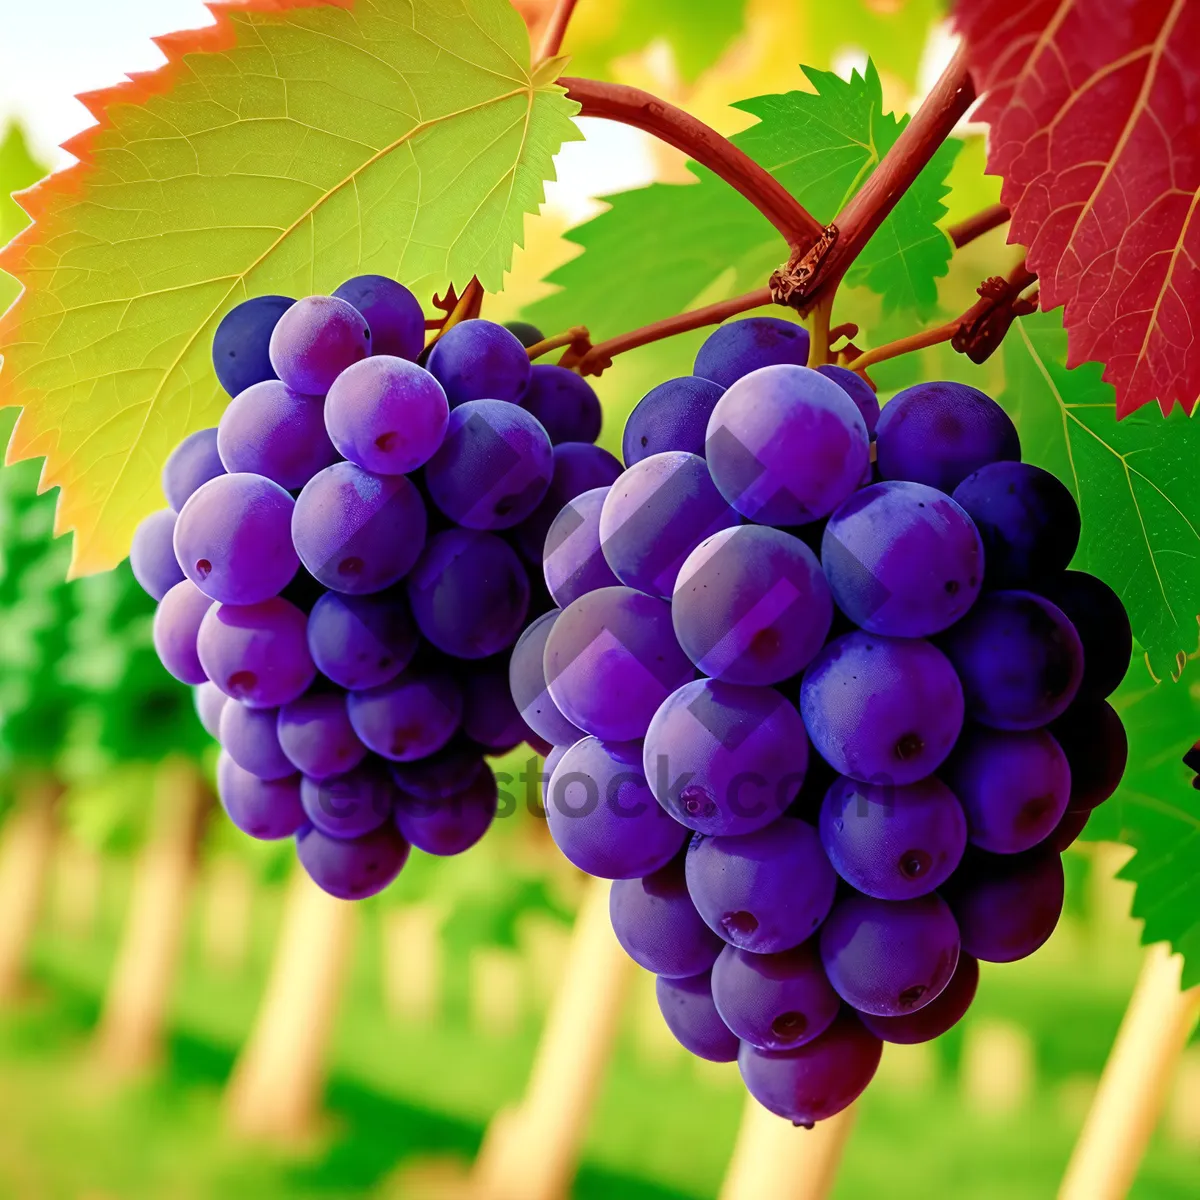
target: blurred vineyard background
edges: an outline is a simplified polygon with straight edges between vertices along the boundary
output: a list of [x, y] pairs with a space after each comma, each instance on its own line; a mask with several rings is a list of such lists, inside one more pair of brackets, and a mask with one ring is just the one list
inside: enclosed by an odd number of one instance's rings
[[[254, 844], [230, 830], [212, 796], [215, 749], [195, 720], [190, 694], [160, 671], [149, 642], [151, 608], [127, 570], [64, 584], [68, 547], [51, 539], [54, 495], [36, 496], [36, 464], [0, 469], [0, 1197], [86, 1199], [363, 1197], [466, 1200], [470, 1168], [491, 1121], [523, 1096], [587, 884], [555, 851], [522, 776], [541, 764], [510, 755], [512, 814], [461, 860], [415, 859], [385, 895], [355, 908], [325, 900], [293, 872], [290, 848]], [[864, 1098], [835, 1195], [1031, 1200], [1054, 1195], [1142, 961], [1129, 886], [1113, 879], [1129, 852], [1107, 843], [1082, 842], [1068, 854], [1068, 910], [1052, 942], [1029, 962], [983, 972], [979, 998], [962, 1025], [933, 1045], [887, 1048], [878, 1080]], [[651, 87], [729, 133], [748, 123], [728, 101], [805, 85], [799, 63], [845, 73], [874, 58], [889, 108], [910, 109], [949, 52], [937, 0], [847, 0], [834, 8], [811, 0], [582, 0], [566, 48], [575, 54], [573, 71]], [[744, 1106], [735, 1066], [700, 1063], [673, 1043], [655, 1008], [652, 979], [622, 962], [608, 987], [622, 998], [614, 1043], [583, 1138], [574, 1197], [661, 1200], [718, 1195]], [[562, 233], [587, 208], [567, 162], [563, 187], [528, 229], [504, 295], [488, 299], [484, 315], [506, 320], [524, 312], [554, 329], [568, 325], [543, 277], [578, 251]], [[1200, 1044], [1189, 1048], [1132, 1195], [1139, 1200], [1170, 1200], [1200, 1194]], [[623, 418], [652, 383], [686, 370], [701, 334], [628, 354], [599, 383], [607, 414], [603, 443], [617, 451]], [[882, 394], [924, 375], [968, 378], [996, 394], [1004, 384], [1002, 355], [979, 369], [941, 348], [879, 367]], [[1006, 269], [1014, 257], [998, 230], [957, 255], [938, 296], [946, 314], [963, 310], [981, 276]], [[0, 241], [13, 236], [25, 218], [7, 197], [45, 170], [15, 122], [0, 145]], [[953, 222], [997, 199], [995, 180], [981, 180], [982, 136], [967, 129], [946, 202]], [[680, 180], [683, 160], [647, 141], [593, 142], [617, 175]], [[896, 335], [866, 292], [844, 296], [838, 308], [863, 325], [865, 345]], [[584, 1011], [573, 1034], [581, 1051], [603, 1032]], [[524, 0], [517, 4], [536, 29], [548, 6]], [[16, 290], [0, 276], [0, 307]], [[584, 179], [606, 177], [593, 161]]]

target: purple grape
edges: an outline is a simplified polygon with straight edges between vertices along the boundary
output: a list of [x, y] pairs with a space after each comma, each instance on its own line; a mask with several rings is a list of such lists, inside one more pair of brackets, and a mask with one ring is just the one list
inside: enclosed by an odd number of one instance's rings
[[300, 779], [298, 775], [271, 781], [262, 780], [237, 765], [228, 753], [222, 752], [218, 760], [217, 771], [218, 796], [223, 809], [235, 827], [247, 835], [260, 840], [277, 840], [294, 835], [306, 822], [300, 798]]
[[307, 634], [309, 648], [318, 670], [339, 686], [352, 690], [361, 690], [387, 683], [407, 667], [417, 649], [418, 636], [402, 593], [385, 592], [363, 596], [348, 596], [328, 592], [316, 602], [309, 616]]
[[897, 1044], [912, 1044], [930, 1041], [942, 1035], [959, 1022], [969, 1008], [975, 996], [979, 978], [979, 960], [961, 951], [954, 974], [944, 990], [931, 1002], [915, 1012], [891, 1017], [860, 1013], [858, 1017], [870, 1033], [886, 1042]]
[[381, 591], [404, 577], [416, 562], [425, 544], [427, 521], [424, 504], [415, 486], [405, 476], [380, 476], [348, 462], [339, 462], [313, 476], [296, 501], [290, 533], [301, 562], [318, 581], [332, 590], [350, 594], [367, 594]]
[[133, 575], [141, 587], [156, 601], [160, 601], [169, 590], [186, 577], [175, 556], [173, 538], [177, 515], [172, 509], [168, 508], [150, 514], [141, 521], [134, 533], [130, 553], [130, 564]]
[[858, 487], [869, 464], [869, 441], [865, 423], [852, 401], [839, 386], [808, 367], [784, 365], [761, 368], [730, 386], [714, 408], [706, 433], [706, 457], [713, 479], [722, 494], [740, 513], [760, 524], [798, 526], [827, 516]]
[[484, 765], [461, 791], [431, 800], [403, 794], [398, 797], [393, 818], [401, 833], [412, 845], [428, 854], [439, 856], [453, 856], [464, 852], [481, 840], [495, 817], [497, 810], [498, 794], [496, 778], [490, 768]]
[[664, 1021], [678, 1042], [693, 1055], [713, 1062], [732, 1062], [738, 1057], [739, 1041], [720, 1018], [712, 998], [710, 970], [685, 978], [657, 977], [656, 982], [656, 996]]
[[867, 1030], [854, 1013], [844, 1009], [822, 1035], [800, 1047], [785, 1051], [762, 1051], [746, 1041], [740, 1044], [738, 1063], [743, 1082], [751, 1095], [769, 1111], [807, 1128], [844, 1110], [865, 1090], [876, 1072], [882, 1053], [882, 1042]]
[[[550, 625], [544, 648], [545, 681], [555, 706], [570, 723], [605, 740], [624, 741], [642, 737], [661, 703], [694, 674], [692, 665], [675, 640], [669, 604], [626, 587], [608, 587], [584, 595], [562, 610]], [[522, 714], [536, 732], [540, 731], [522, 705]], [[571, 737], [553, 738], [554, 744], [567, 744]], [[513, 688], [519, 704], [525, 693]]]
[[605, 558], [620, 581], [648, 594], [670, 599], [682, 562], [702, 541], [720, 531], [740, 524], [739, 514], [727, 503], [713, 483], [703, 458], [683, 452], [667, 452], [646, 458], [622, 474], [609, 488], [600, 517], [600, 540]]
[[1121, 599], [1109, 586], [1094, 576], [1080, 571], [1066, 571], [1055, 579], [1039, 581], [1036, 591], [1061, 609], [1075, 627], [1084, 650], [1084, 671], [1079, 692], [1100, 697], [1109, 696], [1122, 681], [1129, 666], [1132, 652], [1132, 635], [1129, 619]]
[[461, 690], [449, 675], [436, 670], [409, 669], [388, 683], [365, 691], [351, 693], [348, 698], [349, 718], [356, 734], [370, 750], [394, 761], [408, 762], [426, 757], [445, 746], [459, 726], [463, 704]]
[[218, 380], [229, 395], [235, 397], [254, 384], [278, 378], [268, 356], [271, 335], [280, 318], [295, 302], [292, 298], [274, 295], [264, 295], [251, 298], [237, 305], [224, 316], [218, 326], [213, 339], [212, 360]]
[[292, 580], [300, 564], [290, 536], [294, 500], [280, 485], [258, 474], [224, 474], [202, 485], [187, 501], [177, 520], [174, 532], [174, 553], [186, 576], [211, 598], [224, 604], [251, 605], [276, 596]]
[[378, 354], [348, 367], [331, 386], [324, 406], [324, 422], [330, 439], [342, 456], [365, 469], [381, 475], [405, 474], [425, 464], [439, 447], [447, 430], [449, 409], [444, 392], [436, 379], [422, 368], [402, 358]]
[[549, 782], [547, 808], [549, 832], [566, 859], [590, 875], [611, 879], [640, 878], [662, 868], [675, 857], [687, 839], [687, 830], [671, 819], [655, 801], [641, 769], [641, 747], [639, 742], [606, 742], [590, 736], [572, 745], [560, 759]]
[[949, 494], [968, 476], [988, 464], [1003, 460], [1020, 461], [1021, 449], [1016, 427], [1002, 408], [983, 392], [960, 382], [928, 382], [915, 385], [898, 393], [883, 407], [876, 430], [877, 466], [883, 479], [922, 483]]
[[1000, 731], [971, 726], [965, 732], [940, 772], [958, 798], [966, 814], [971, 844], [1000, 855], [1028, 850], [1051, 835], [1066, 811], [1072, 783], [1068, 760], [1054, 737], [1044, 730]]
[[515, 642], [529, 609], [530, 587], [527, 571], [514, 550], [496, 534], [468, 529], [449, 529], [433, 535], [407, 580], [407, 593], [415, 622], [425, 638], [444, 653], [463, 659], [481, 659], [501, 651]]
[[913, 639], [894, 639], [856, 631], [831, 641], [807, 669], [800, 690], [800, 710], [814, 747], [839, 773], [866, 782], [896, 785], [912, 783], [932, 773], [946, 759], [962, 727], [964, 708], [962, 689], [948, 658], [930, 643]]
[[532, 513], [547, 493], [553, 472], [553, 448], [546, 433], [534, 417], [516, 405], [490, 399], [470, 401], [455, 408], [449, 418], [444, 441], [428, 463], [425, 472], [426, 486], [436, 506], [453, 521], [471, 529], [505, 529], [517, 525]]
[[280, 749], [294, 767], [311, 780], [323, 780], [342, 775], [356, 768], [366, 756], [367, 749], [355, 734], [348, 715], [346, 696], [340, 692], [317, 692], [307, 694], [283, 706], [278, 712], [277, 733]]
[[1061, 855], [1081, 836], [1091, 816], [1091, 810], [1075, 811], [1068, 809], [1053, 832], [1045, 841], [1044, 846]]
[[960, 947], [959, 931], [950, 908], [937, 893], [893, 902], [855, 894], [838, 901], [820, 931], [820, 953], [830, 982], [839, 995], [858, 1011], [883, 1016], [905, 1015], [932, 1002], [946, 987], [955, 971]]
[[813, 940], [785, 952], [767, 955], [750, 953], [728, 944], [712, 969], [712, 994], [721, 1019], [739, 1038], [760, 1049], [778, 1051], [800, 1046], [818, 1037], [834, 1022], [842, 1004], [825, 975]]
[[979, 595], [984, 578], [984, 551], [980, 536], [968, 514], [948, 496], [924, 485], [905, 482], [886, 482], [863, 488], [841, 505], [830, 518], [822, 538], [821, 561], [839, 609], [865, 631], [899, 637], [925, 637], [944, 630], [964, 616]]
[[554, 702], [547, 687], [544, 665], [544, 650], [552, 628], [561, 614], [560, 610], [554, 609], [542, 615], [530, 624], [518, 640], [511, 654], [509, 665], [509, 683], [514, 700], [523, 719], [533, 732], [555, 745], [568, 746], [586, 736], [585, 732], [566, 718]]
[[183, 683], [197, 685], [203, 684], [208, 678], [197, 651], [198, 634], [205, 615], [213, 605], [213, 601], [187, 579], [173, 586], [165, 595], [156, 609], [153, 624], [153, 642], [159, 659], [170, 674]]
[[326, 432], [323, 400], [318, 396], [304, 395], [291, 390], [279, 380], [268, 380], [244, 390], [227, 407], [218, 426], [218, 448], [226, 471], [259, 475], [268, 478], [288, 491], [299, 490], [319, 471], [337, 461], [338, 455]]
[[269, 781], [285, 778], [295, 774], [297, 769], [281, 748], [276, 731], [277, 710], [273, 708], [251, 708], [236, 701], [225, 705], [222, 713], [219, 737], [223, 750], [244, 770], [261, 779]]
[[1057, 925], [1064, 901], [1064, 875], [1060, 856], [1047, 846], [1020, 854], [999, 856], [977, 851], [970, 855], [944, 890], [961, 932], [963, 950], [981, 960], [991, 962], [1012, 962], [1030, 956], [1047, 941]]
[[163, 468], [161, 479], [162, 488], [170, 508], [179, 513], [192, 494], [205, 483], [225, 473], [217, 447], [217, 427], [199, 430], [189, 435], [172, 451]]
[[716, 960], [723, 943], [701, 919], [688, 893], [682, 857], [678, 855], [661, 869], [644, 877], [613, 881], [610, 893], [610, 917], [615, 935], [626, 952], [638, 965], [657, 975], [672, 978], [684, 978], [707, 972]]
[[463, 732], [475, 743], [495, 753], [507, 752], [524, 741], [528, 729], [518, 710], [511, 693], [506, 665], [470, 672], [464, 682]]
[[303, 695], [317, 674], [306, 644], [306, 615], [286, 601], [274, 597], [255, 606], [212, 605], [201, 624], [197, 641], [198, 654], [208, 678], [232, 698], [253, 707], [276, 708]]
[[689, 893], [702, 919], [726, 942], [757, 955], [785, 952], [809, 938], [830, 912], [838, 881], [811, 824], [786, 816], [754, 833], [734, 837], [693, 838], [685, 863]]
[[545, 581], [555, 603], [560, 607], [565, 607], [580, 596], [603, 587], [618, 586], [620, 582], [605, 559], [600, 540], [600, 518], [608, 486], [585, 492], [568, 502], [554, 519], [546, 538], [543, 566]]
[[468, 787], [486, 767], [482, 751], [459, 734], [440, 750], [419, 760], [388, 763], [392, 778], [401, 792], [420, 800], [435, 800], [450, 797]]
[[863, 418], [869, 435], [874, 436], [880, 413], [880, 406], [875, 392], [862, 376], [844, 367], [832, 364], [822, 364], [815, 369], [830, 379], [843, 389], [855, 404]]
[[673, 626], [680, 645], [703, 674], [726, 682], [757, 685], [778, 683], [802, 671], [821, 648], [829, 632], [833, 614], [833, 600], [819, 561], [809, 548], [793, 535], [766, 526], [744, 525], [724, 530], [701, 542], [681, 565], [672, 600]]
[[693, 375], [669, 380], [655, 387], [641, 399], [626, 422], [623, 437], [622, 453], [627, 467], [631, 467], [643, 459], [667, 451], [682, 451], [703, 457], [708, 420], [724, 389], [710, 380]]
[[532, 365], [529, 385], [520, 401], [520, 406], [533, 415], [544, 428], [553, 444], [568, 442], [593, 443], [599, 435], [602, 423], [602, 411], [599, 399], [590, 385], [578, 373], [556, 365]]
[[957, 796], [942, 782], [933, 776], [904, 786], [867, 784], [841, 776], [828, 790], [820, 814], [820, 840], [837, 874], [861, 893], [883, 900], [904, 900], [927, 894], [941, 885], [959, 865], [967, 843], [967, 822]]
[[967, 713], [980, 724], [999, 729], [1020, 730], [1041, 727], [1063, 714], [1079, 690], [1085, 659], [1077, 632], [1059, 608], [1041, 597], [1025, 591], [1002, 591], [984, 595], [967, 616], [939, 639], [938, 644], [953, 664], [962, 684]]
[[1065, 755], [1070, 771], [1070, 787], [1069, 810], [1089, 812], [1112, 796], [1121, 781], [1128, 761], [1128, 742], [1123, 723], [1111, 705], [1095, 697], [1080, 697], [1048, 728]]
[[461, 321], [444, 333], [434, 344], [428, 359], [428, 369], [442, 384], [452, 409], [466, 402], [484, 399], [518, 403], [528, 386], [531, 376], [531, 365], [526, 351], [514, 334], [500, 325], [480, 319]]
[[544, 335], [539, 328], [527, 322], [519, 321], [503, 322], [504, 327], [516, 337], [527, 350], [544, 340]]
[[362, 315], [346, 301], [328, 296], [315, 295], [299, 300], [282, 315], [271, 334], [269, 345], [270, 361], [279, 379], [295, 391], [312, 396], [324, 396], [339, 374], [354, 363], [368, 356], [372, 351], [371, 332]]
[[309, 824], [300, 829], [296, 836], [297, 857], [305, 870], [318, 887], [337, 898], [345, 900], [361, 900], [380, 892], [394, 880], [407, 861], [410, 847], [390, 821], [362, 837], [347, 840], [330, 837]]
[[809, 350], [809, 335], [801, 325], [775, 317], [754, 317], [743, 319], [721, 326], [705, 340], [695, 360], [694, 375], [710, 380], [725, 388], [751, 372], [771, 365], [786, 364], [803, 366], [807, 363]]
[[320, 832], [339, 839], [351, 839], [361, 837], [377, 829], [390, 820], [394, 803], [400, 793], [376, 760], [369, 759], [345, 773], [319, 780], [304, 777], [301, 784], [301, 799], [307, 819]]
[[690, 829], [708, 835], [749, 834], [775, 821], [789, 806], [799, 791], [807, 767], [808, 745], [802, 720], [795, 707], [775, 690], [702, 679], [684, 685], [667, 698], [654, 715], [644, 741], [644, 767], [654, 794], [665, 810]]
[[409, 290], [386, 276], [368, 274], [354, 277], [333, 291], [333, 296], [348, 303], [362, 315], [371, 331], [371, 354], [393, 356], [415, 361], [423, 351], [425, 340], [425, 319], [421, 304]]
[[229, 699], [215, 684], [207, 681], [194, 687], [193, 696], [196, 712], [202, 726], [213, 739], [219, 739], [220, 720], [222, 712]]

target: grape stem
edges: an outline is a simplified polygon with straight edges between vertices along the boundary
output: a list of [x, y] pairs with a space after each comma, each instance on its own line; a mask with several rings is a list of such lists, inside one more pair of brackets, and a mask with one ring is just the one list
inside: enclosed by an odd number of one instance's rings
[[586, 354], [592, 347], [589, 331], [586, 326], [575, 326], [563, 332], [542, 340], [528, 347], [528, 357], [532, 361], [562, 347], [579, 347], [581, 354]]
[[445, 298], [434, 297], [434, 305], [447, 313], [446, 317], [440, 320], [426, 321], [426, 328], [436, 328], [436, 333], [427, 345], [427, 349], [449, 330], [462, 321], [479, 317], [485, 292], [477, 277], [473, 276], [460, 296], [456, 294], [452, 284], [449, 288]]
[[536, 62], [543, 62], [553, 58], [559, 54], [564, 36], [578, 0], [558, 0], [544, 33], [542, 41], [536, 57]]
[[830, 293], [814, 306], [810, 313], [811, 321], [809, 330], [810, 338], [807, 365], [814, 369], [830, 362], [830, 347], [832, 339], [832, 332], [830, 328], [834, 294]]
[[1009, 209], [1004, 204], [994, 204], [947, 228], [947, 232], [956, 249], [961, 248], [981, 236], [1007, 222], [1011, 215]]

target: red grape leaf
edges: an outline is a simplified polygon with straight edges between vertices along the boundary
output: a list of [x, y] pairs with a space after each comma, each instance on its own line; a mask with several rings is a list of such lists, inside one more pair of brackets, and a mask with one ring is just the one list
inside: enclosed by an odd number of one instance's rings
[[1194, 0], [959, 0], [955, 14], [982, 102], [978, 116], [990, 123], [988, 171], [1003, 177], [1002, 199], [1013, 211], [1009, 240], [1028, 246], [1028, 265], [1039, 274], [1042, 306], [1046, 311], [1065, 305], [1070, 367], [1091, 360], [1105, 363], [1104, 379], [1114, 385], [1119, 418], [1156, 399], [1165, 413], [1177, 404], [1190, 413], [1200, 395], [1200, 353], [1192, 314], [1200, 309], [1200, 7]]

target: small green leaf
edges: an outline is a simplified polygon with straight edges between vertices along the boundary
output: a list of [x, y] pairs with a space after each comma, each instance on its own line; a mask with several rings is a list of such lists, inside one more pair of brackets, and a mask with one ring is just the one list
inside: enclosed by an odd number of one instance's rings
[[[11, 121], [0, 144], [0, 245], [7, 243], [29, 224], [29, 218], [11, 194], [33, 185], [48, 172], [48, 168], [34, 157], [28, 146], [24, 131], [19, 123]], [[7, 308], [20, 292], [20, 286], [15, 279], [0, 271], [0, 312]]]

